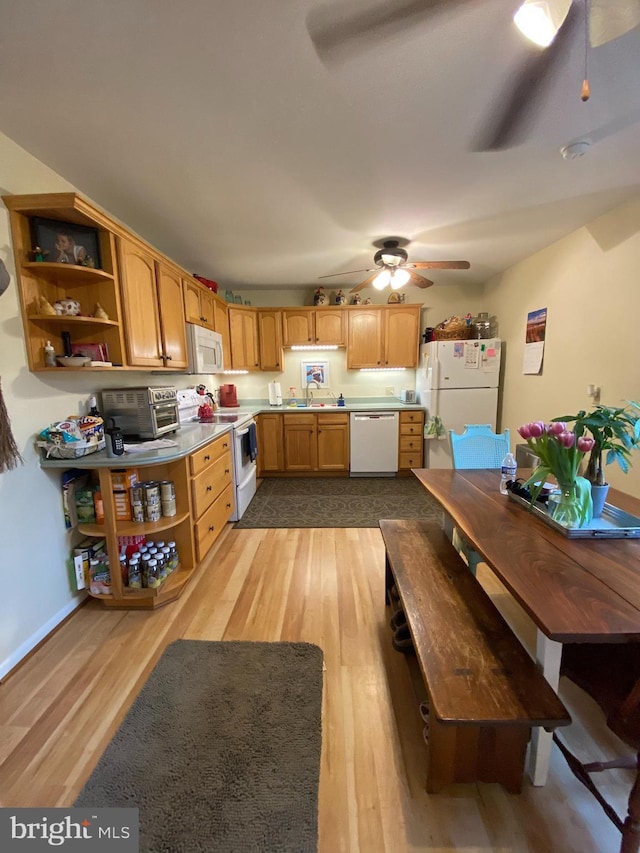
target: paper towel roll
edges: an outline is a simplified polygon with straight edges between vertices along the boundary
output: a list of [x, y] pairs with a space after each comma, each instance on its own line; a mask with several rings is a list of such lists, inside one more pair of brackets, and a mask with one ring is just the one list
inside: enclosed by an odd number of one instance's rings
[[274, 406], [282, 404], [282, 400], [281, 387], [279, 382], [273, 381], [268, 384], [269, 404]]

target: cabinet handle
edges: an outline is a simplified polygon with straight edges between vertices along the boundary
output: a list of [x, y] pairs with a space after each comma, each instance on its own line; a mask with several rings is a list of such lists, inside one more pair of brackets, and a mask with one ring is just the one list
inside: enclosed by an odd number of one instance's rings
[[207, 456], [204, 456], [204, 461], [208, 461], [210, 460], [210, 456], [209, 455], [205, 455]]
[[[228, 448], [229, 444], [225, 442], [222, 446], [224, 447], [222, 448]], [[207, 459], [209, 458], [208, 456]]]
[[226, 503], [226, 508], [231, 508], [231, 503], [229, 502]]
[[212, 486], [210, 485], [209, 484], [206, 488], [206, 491], [209, 492], [212, 490]]
[[213, 525], [210, 525], [209, 528], [209, 532], [213, 532], [215, 528]]
[[230, 473], [230, 469], [226, 468], [224, 472], [225, 474], [229, 474]]
[[172, 356], [170, 355], [165, 355], [165, 359], [169, 361], [173, 360], [172, 359]]

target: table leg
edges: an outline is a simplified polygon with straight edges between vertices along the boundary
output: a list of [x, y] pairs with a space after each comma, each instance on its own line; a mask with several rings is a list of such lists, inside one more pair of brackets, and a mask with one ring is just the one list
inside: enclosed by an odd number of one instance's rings
[[[528, 758], [528, 774], [535, 786], [542, 786], [546, 783], [548, 774], [552, 744], [552, 734], [539, 726], [533, 729]], [[537, 628], [536, 658], [544, 676], [554, 690], [558, 690], [562, 650], [562, 644], [550, 639]]]

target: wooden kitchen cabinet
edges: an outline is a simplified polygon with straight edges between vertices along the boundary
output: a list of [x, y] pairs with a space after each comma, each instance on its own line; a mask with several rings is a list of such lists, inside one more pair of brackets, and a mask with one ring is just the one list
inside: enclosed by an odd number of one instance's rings
[[319, 344], [345, 346], [346, 342], [345, 325], [345, 311], [339, 307], [320, 307], [316, 308], [286, 309], [282, 312], [283, 346], [302, 345], [306, 344], [315, 345]]
[[181, 282], [180, 277], [167, 265], [160, 261], [140, 243], [120, 236], [118, 240], [118, 253], [125, 321], [125, 329], [128, 363], [132, 366], [160, 368], [184, 368], [187, 364], [187, 352]]
[[327, 472], [331, 471], [338, 472], [349, 471], [350, 452], [349, 433], [349, 414], [345, 413], [325, 413], [317, 415], [317, 438], [318, 450], [317, 454], [318, 466], [318, 471]]
[[[190, 498], [190, 474], [186, 457], [175, 461], [149, 466], [139, 466], [138, 471], [139, 481], [154, 481], [171, 480], [174, 484], [176, 499], [176, 515], [169, 517], [162, 517], [156, 522], [137, 522], [117, 519], [114, 495], [114, 469], [100, 468], [94, 475], [98, 480], [104, 508], [104, 524], [78, 523], [78, 531], [85, 536], [105, 539], [111, 579], [111, 593], [92, 595], [106, 607], [133, 609], [155, 609], [177, 598], [191, 577], [196, 566]], [[180, 561], [179, 566], [158, 588], [130, 589], [123, 580], [119, 560], [119, 537], [145, 535], [147, 543], [161, 540], [175, 541]]]
[[418, 410], [401, 411], [399, 417], [399, 472], [409, 473], [410, 469], [423, 467], [424, 432], [425, 412]]
[[267, 371], [277, 371], [282, 372], [283, 368], [282, 318], [281, 310], [261, 309], [257, 312], [260, 364], [260, 369]]
[[211, 442], [189, 457], [189, 463], [191, 475], [191, 490], [194, 524], [194, 536], [196, 553], [199, 561], [204, 558], [220, 534], [234, 510], [233, 481], [233, 467], [231, 451], [231, 432]]
[[284, 414], [284, 470], [289, 473], [300, 472], [349, 472], [349, 417], [347, 413], [326, 413], [318, 414]]
[[415, 369], [418, 359], [420, 319], [421, 305], [400, 305], [387, 306], [369, 306], [350, 310], [348, 314], [347, 369], [406, 367]]
[[212, 291], [195, 280], [183, 279], [184, 310], [186, 321], [198, 325], [202, 326], [211, 330], [215, 330], [215, 323], [214, 306], [215, 298]]
[[229, 307], [228, 311], [229, 315], [231, 362], [232, 369], [254, 371], [260, 369], [259, 356], [257, 313], [256, 309], [241, 307]]
[[220, 297], [214, 297], [213, 303], [214, 311], [214, 330], [222, 336], [223, 354], [223, 361], [225, 368], [231, 365], [230, 333], [229, 330], [228, 305]]
[[[47, 194], [2, 196], [9, 213], [19, 295], [29, 369], [33, 371], [68, 371], [87, 368], [46, 367], [44, 357], [44, 345], [50, 341], [57, 355], [64, 355], [63, 333], [69, 333], [72, 345], [106, 344], [109, 360], [120, 366], [125, 360], [123, 320], [114, 235], [110, 227], [111, 222], [103, 212], [73, 192]], [[33, 217], [42, 217], [62, 222], [96, 229], [100, 256], [93, 261], [101, 267], [92, 268], [48, 260], [41, 262], [33, 261], [31, 223]], [[46, 302], [50, 306], [67, 297], [80, 302], [81, 315], [73, 316], [47, 313]], [[98, 302], [108, 315], [108, 319], [93, 318]]]
[[284, 470], [283, 415], [278, 413], [262, 413], [256, 418], [257, 424], [259, 453], [257, 458], [258, 476], [262, 476], [265, 473], [277, 473]]

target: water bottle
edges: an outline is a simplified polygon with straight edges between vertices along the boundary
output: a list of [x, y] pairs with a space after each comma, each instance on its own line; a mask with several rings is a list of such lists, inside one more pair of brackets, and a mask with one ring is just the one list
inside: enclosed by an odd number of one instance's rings
[[517, 467], [516, 459], [511, 452], [508, 452], [502, 461], [501, 470], [500, 493], [505, 495], [508, 493], [507, 484], [508, 481], [515, 481], [516, 477]]

